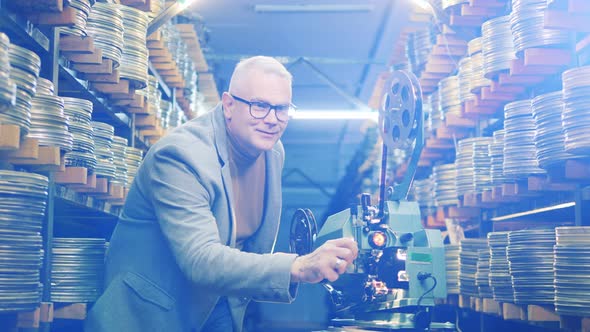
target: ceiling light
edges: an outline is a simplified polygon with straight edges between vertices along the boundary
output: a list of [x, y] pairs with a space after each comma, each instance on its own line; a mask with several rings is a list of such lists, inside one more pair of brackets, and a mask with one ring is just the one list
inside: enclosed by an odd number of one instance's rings
[[149, 36], [153, 33], [159, 28], [168, 22], [174, 17], [180, 13], [192, 4], [196, 0], [178, 0], [168, 6], [163, 10], [154, 18], [150, 21], [147, 30], [147, 36]]
[[562, 209], [575, 206], [575, 202], [566, 202], [568, 203], [559, 204], [542, 208], [532, 210], [528, 211], [511, 214], [503, 216], [491, 218], [491, 221], [502, 221], [522, 217], [541, 213], [546, 212]]
[[362, 120], [371, 120], [375, 122], [378, 122], [379, 113], [372, 111], [344, 111], [322, 110], [298, 110], [290, 114], [292, 119], [320, 120], [355, 120], [353, 119]]
[[337, 5], [319, 4], [302, 4], [300, 5], [254, 5], [254, 10], [257, 12], [271, 12], [284, 13], [307, 12], [369, 12], [374, 10], [374, 5], [366, 4], [355, 5], [341, 4]]
[[429, 0], [411, 0], [412, 3], [424, 10], [430, 11], [431, 9], [432, 11], [432, 5], [427, 1]]
[[178, 0], [178, 2], [179, 2], [182, 9], [183, 10], [190, 6], [194, 1], [195, 0]]

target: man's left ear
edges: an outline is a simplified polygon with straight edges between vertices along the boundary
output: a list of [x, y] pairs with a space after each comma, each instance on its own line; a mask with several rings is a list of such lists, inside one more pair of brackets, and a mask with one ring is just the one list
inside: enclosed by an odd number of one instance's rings
[[228, 92], [224, 92], [222, 95], [221, 101], [222, 103], [224, 115], [227, 120], [231, 120], [231, 114], [232, 116], [231, 109], [231, 105], [232, 107], [234, 101], [232, 97], [230, 96]]

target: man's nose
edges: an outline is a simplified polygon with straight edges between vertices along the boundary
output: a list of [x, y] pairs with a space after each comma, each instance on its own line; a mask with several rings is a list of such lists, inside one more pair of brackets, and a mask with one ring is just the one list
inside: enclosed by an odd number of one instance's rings
[[277, 115], [277, 109], [275, 108], [271, 108], [269, 112], [265, 118], [264, 117], [264, 122], [266, 123], [277, 124], [279, 121]]

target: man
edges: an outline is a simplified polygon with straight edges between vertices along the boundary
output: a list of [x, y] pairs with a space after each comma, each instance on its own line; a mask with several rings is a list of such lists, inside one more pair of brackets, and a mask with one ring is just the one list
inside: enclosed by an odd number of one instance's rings
[[189, 122], [170, 133], [151, 148], [137, 174], [130, 191], [118, 224], [112, 237], [106, 262], [106, 280], [105, 291], [92, 308], [86, 323], [86, 331], [232, 331], [241, 331], [246, 306], [250, 300], [288, 302], [294, 299], [298, 282], [316, 283], [325, 279], [334, 281], [356, 257], [359, 249], [351, 239], [332, 240], [307, 256], [272, 252], [278, 229], [281, 205], [281, 174], [285, 154], [279, 139], [286, 127], [291, 106], [291, 75], [278, 61], [267, 57], [254, 57], [240, 62], [233, 73], [228, 92], [223, 93], [221, 104], [211, 112]]

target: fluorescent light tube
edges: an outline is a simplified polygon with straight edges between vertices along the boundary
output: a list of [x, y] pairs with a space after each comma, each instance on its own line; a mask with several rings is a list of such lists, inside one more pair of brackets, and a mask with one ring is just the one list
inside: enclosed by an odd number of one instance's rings
[[523, 212], [516, 213], [498, 217], [491, 218], [491, 221], [502, 221], [521, 217], [550, 211], [567, 208], [570, 207], [575, 206], [575, 202], [566, 202], [568, 203], [564, 203], [546, 207]]
[[427, 1], [429, 0], [412, 0], [413, 4], [417, 5], [419, 7], [424, 10], [431, 11], [432, 9], [432, 5]]
[[254, 10], [257, 12], [273, 12], [280, 13], [303, 12], [369, 12], [374, 10], [374, 5], [366, 4], [353, 5], [343, 4], [332, 5], [326, 4], [317, 4], [285, 5], [278, 5], [275, 4], [271, 5], [254, 5]]
[[180, 5], [182, 9], [183, 10], [189, 7], [194, 1], [195, 0], [179, 0]]
[[370, 111], [341, 111], [319, 110], [296, 110], [290, 114], [293, 119], [299, 119], [322, 120], [351, 120], [355, 119], [362, 120], [371, 120], [376, 122], [378, 121], [379, 113]]

